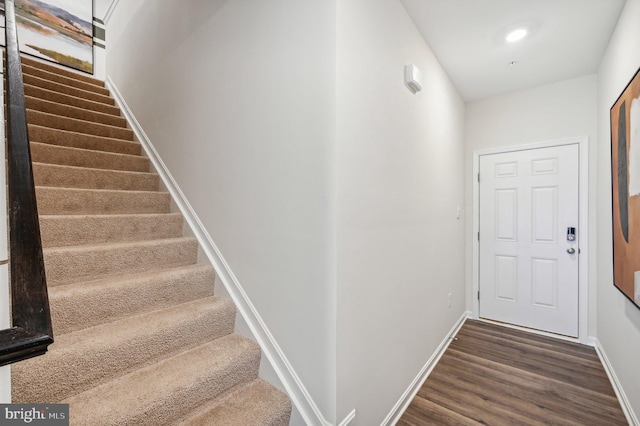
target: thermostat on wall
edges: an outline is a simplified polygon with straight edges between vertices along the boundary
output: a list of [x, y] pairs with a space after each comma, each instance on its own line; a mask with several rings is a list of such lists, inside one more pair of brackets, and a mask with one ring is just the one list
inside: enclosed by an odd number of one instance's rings
[[420, 70], [413, 64], [409, 64], [405, 66], [405, 83], [414, 93], [420, 91], [422, 88], [422, 76]]

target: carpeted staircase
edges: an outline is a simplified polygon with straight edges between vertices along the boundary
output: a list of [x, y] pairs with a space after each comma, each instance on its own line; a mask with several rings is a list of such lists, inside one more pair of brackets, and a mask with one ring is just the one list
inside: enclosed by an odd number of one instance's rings
[[46, 355], [12, 365], [12, 393], [14, 403], [69, 403], [71, 424], [102, 425], [287, 425], [292, 407], [288, 397], [257, 377], [261, 353], [255, 342], [234, 333], [235, 309], [232, 302], [214, 297], [214, 270], [208, 265], [196, 263], [198, 244], [194, 238], [183, 237], [183, 220], [180, 214], [170, 213], [170, 195], [159, 190], [159, 176], [150, 171], [150, 161], [141, 155], [141, 148], [102, 82], [23, 56], [23, 69], [30, 140], [55, 340]]

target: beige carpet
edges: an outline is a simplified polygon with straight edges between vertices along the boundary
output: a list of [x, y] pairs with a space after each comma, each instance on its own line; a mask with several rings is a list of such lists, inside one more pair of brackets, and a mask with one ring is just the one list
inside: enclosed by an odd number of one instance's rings
[[14, 403], [70, 403], [71, 425], [287, 425], [292, 407], [287, 396], [257, 377], [261, 354], [257, 344], [234, 333], [235, 308], [231, 302], [214, 296], [214, 272], [210, 265], [197, 264], [198, 241], [182, 235], [183, 219], [180, 214], [170, 212], [170, 194], [159, 191], [159, 180], [120, 113], [103, 82], [23, 56], [23, 68], [29, 131], [55, 340], [47, 354], [12, 366], [12, 394]]

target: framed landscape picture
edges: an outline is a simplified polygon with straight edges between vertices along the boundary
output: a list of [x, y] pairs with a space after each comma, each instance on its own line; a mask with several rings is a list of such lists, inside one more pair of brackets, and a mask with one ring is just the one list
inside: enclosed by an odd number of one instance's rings
[[613, 253], [614, 285], [640, 308], [640, 70], [638, 70], [610, 110], [611, 130], [612, 188], [613, 239]]
[[16, 20], [18, 27], [18, 39], [21, 52], [35, 56], [89, 73], [93, 73], [93, 0], [15, 0]]

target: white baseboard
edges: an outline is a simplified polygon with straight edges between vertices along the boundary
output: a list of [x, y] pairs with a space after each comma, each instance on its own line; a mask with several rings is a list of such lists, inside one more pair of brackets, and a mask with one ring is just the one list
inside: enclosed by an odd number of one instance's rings
[[[331, 426], [324, 416], [281, 349], [222, 255], [169, 171], [112, 80], [107, 75], [106, 84], [153, 165], [194, 234], [205, 254], [215, 269], [218, 276], [237, 308], [238, 313], [244, 318], [258, 344], [276, 372], [292, 402], [296, 406], [307, 425]], [[346, 425], [353, 419], [348, 416], [340, 425]]]
[[635, 414], [626, 395], [608, 358], [605, 351], [598, 338], [590, 337], [589, 340], [594, 347], [600, 359], [607, 374], [627, 420], [630, 426], [640, 426], [638, 419]]
[[391, 426], [396, 424], [426, 380], [429, 375], [448, 347], [452, 339], [462, 326], [466, 320], [471, 315], [471, 311], [466, 311], [457, 321], [449, 332], [442, 341], [435, 351], [427, 361], [418, 374], [381, 424], [383, 426]]

